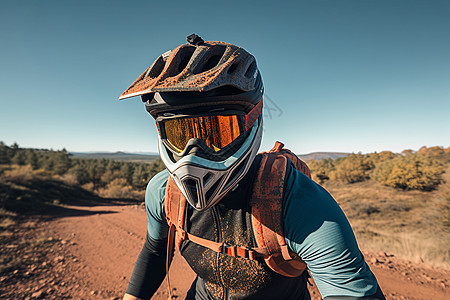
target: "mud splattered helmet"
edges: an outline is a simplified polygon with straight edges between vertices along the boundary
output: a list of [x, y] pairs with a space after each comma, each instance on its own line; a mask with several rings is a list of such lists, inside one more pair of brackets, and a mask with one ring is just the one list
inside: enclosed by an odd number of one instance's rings
[[263, 83], [254, 57], [242, 48], [228, 43], [205, 41], [194, 34], [188, 37], [189, 42], [163, 54], [119, 97], [119, 100], [140, 95], [148, 112], [155, 118], [159, 133], [159, 149], [160, 155], [172, 178], [188, 201], [196, 210], [206, 210], [221, 200], [227, 193], [236, 188], [239, 182], [248, 171], [259, 149], [262, 133], [262, 107]]

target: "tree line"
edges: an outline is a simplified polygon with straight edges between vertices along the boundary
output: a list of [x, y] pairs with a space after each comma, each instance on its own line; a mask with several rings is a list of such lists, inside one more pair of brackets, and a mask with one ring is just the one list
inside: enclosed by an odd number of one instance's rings
[[[21, 173], [26, 166], [34, 176], [58, 178], [72, 185], [80, 185], [89, 190], [98, 192], [102, 196], [114, 198], [136, 198], [136, 196], [142, 196], [142, 192], [150, 179], [164, 168], [162, 161], [158, 159], [151, 163], [127, 162], [103, 159], [76, 159], [64, 149], [55, 151], [54, 150], [21, 148], [15, 143], [9, 147], [0, 141], [0, 165], [9, 166], [10, 168], [2, 168], [0, 172], [9, 174], [20, 173], [17, 168], [23, 166]], [[13, 165], [16, 169], [12, 169]]]
[[[21, 148], [15, 143], [9, 147], [0, 141], [0, 165], [13, 166], [25, 166], [30, 169], [20, 171], [31, 173], [37, 176], [53, 176], [73, 185], [80, 185], [105, 197], [116, 198], [141, 198], [148, 182], [154, 175], [164, 169], [164, 164], [158, 159], [151, 163], [126, 162], [107, 159], [75, 159], [64, 149], [55, 151], [51, 150]], [[361, 182], [371, 179], [391, 187], [406, 190], [432, 191], [442, 182], [442, 175], [450, 164], [450, 148], [424, 146], [417, 151], [405, 150], [401, 153], [386, 151], [364, 154], [359, 153], [335, 159], [312, 160], [308, 162], [314, 180], [320, 183], [328, 181], [339, 181], [347, 183]], [[1, 167], [0, 173], [9, 172], [16, 172]]]
[[437, 146], [433, 147], [428, 147], [424, 146], [417, 151], [409, 150], [405, 150], [401, 153], [395, 153], [388, 151], [378, 152], [367, 154], [352, 154], [348, 156], [335, 159], [312, 160], [308, 162], [310, 168], [315, 181], [322, 183], [326, 181], [339, 181], [349, 183], [361, 182], [371, 179], [390, 187], [406, 190], [415, 190], [430, 191], [436, 189], [438, 185], [442, 182], [442, 175], [450, 164], [450, 148], [445, 148]]

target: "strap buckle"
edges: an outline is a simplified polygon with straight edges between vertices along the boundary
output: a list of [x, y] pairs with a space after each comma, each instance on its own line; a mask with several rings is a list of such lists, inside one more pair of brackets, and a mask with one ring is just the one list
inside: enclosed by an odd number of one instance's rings
[[220, 251], [224, 254], [225, 254], [232, 256], [236, 256], [236, 246], [232, 246], [225, 243], [223, 243], [222, 246], [222, 251]]
[[255, 253], [253, 250], [246, 247], [240, 247], [235, 245], [233, 246], [223, 243], [222, 246], [221, 253], [231, 256], [235, 257], [239, 257], [247, 259], [254, 260], [255, 258]]

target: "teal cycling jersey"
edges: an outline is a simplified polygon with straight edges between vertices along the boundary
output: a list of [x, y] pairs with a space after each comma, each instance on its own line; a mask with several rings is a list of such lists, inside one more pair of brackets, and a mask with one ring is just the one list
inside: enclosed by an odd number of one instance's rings
[[[290, 165], [288, 165], [283, 206], [284, 226], [284, 235], [289, 247], [305, 261], [312, 276], [317, 285], [322, 297], [338, 296], [361, 297], [372, 295], [377, 291], [378, 284], [375, 277], [366, 263], [362, 254], [359, 249], [352, 229], [344, 213], [334, 199], [326, 190]], [[166, 169], [152, 178], [147, 187], [146, 194], [146, 207], [148, 219], [148, 235], [155, 240], [160, 240], [167, 237], [167, 224], [165, 219], [164, 202], [165, 188], [169, 174]]]

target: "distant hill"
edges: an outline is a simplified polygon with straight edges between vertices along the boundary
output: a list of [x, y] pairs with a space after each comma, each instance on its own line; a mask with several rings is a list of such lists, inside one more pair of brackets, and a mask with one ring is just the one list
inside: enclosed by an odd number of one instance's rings
[[159, 155], [156, 153], [150, 153], [142, 154], [132, 153], [120, 152], [113, 152], [115, 153], [107, 152], [103, 153], [99, 152], [100, 153], [88, 152], [70, 152], [73, 158], [78, 159], [76, 158], [83, 159], [109, 159], [121, 161], [134, 162], [152, 162], [159, 158]]
[[[158, 153], [146, 153], [144, 154], [120, 152], [113, 152], [115, 153], [107, 152], [103, 153], [85, 152], [71, 152], [72, 158], [89, 159], [110, 159], [122, 161], [135, 162], [152, 162], [160, 157], [159, 156]], [[318, 160], [330, 158], [335, 159], [340, 157], [344, 157], [349, 155], [349, 153], [333, 152], [314, 152], [307, 154], [297, 154], [300, 158], [307, 162], [312, 159]]]
[[329, 158], [334, 159], [342, 157], [346, 157], [346, 156], [350, 155], [350, 153], [334, 152], [312, 152], [314, 153], [304, 154], [298, 154], [299, 157], [306, 162], [313, 159], [316, 160], [328, 159]]

